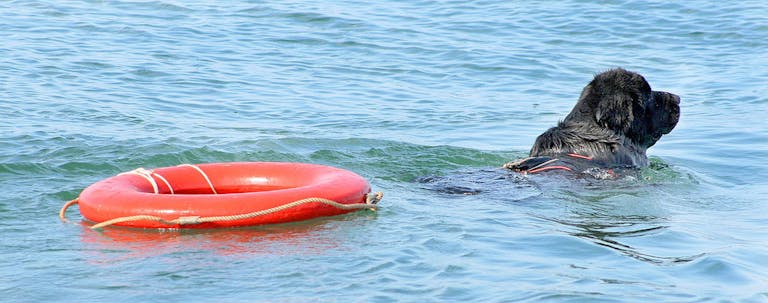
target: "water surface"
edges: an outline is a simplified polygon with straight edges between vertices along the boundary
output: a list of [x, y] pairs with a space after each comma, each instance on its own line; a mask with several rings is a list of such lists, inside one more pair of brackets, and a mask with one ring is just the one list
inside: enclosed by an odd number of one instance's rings
[[[332, 2], [86, 1], [13, 1], [0, 3], [0, 187], [0, 300], [12, 302], [135, 300], [153, 302], [204, 299], [225, 302], [383, 302], [638, 301], [653, 302], [768, 301], [767, 163], [768, 61], [768, 5], [764, 2], [573, 1], [416, 1]], [[381, 210], [284, 225], [232, 230], [165, 232], [118, 229], [88, 230], [75, 210], [69, 211], [70, 223], [61, 223], [56, 216], [59, 207], [93, 182], [135, 168], [224, 161], [295, 161], [325, 164], [354, 170], [385, 194]], [[560, 179], [491, 178], [502, 163], [525, 155], [536, 136], [568, 113], [583, 87], [597, 72], [620, 66], [644, 74], [654, 88], [682, 96], [682, 116], [677, 128], [649, 151], [653, 164], [640, 179], [601, 183]], [[451, 195], [413, 181], [422, 176], [483, 176], [490, 177], [469, 185], [486, 189], [477, 195]]]

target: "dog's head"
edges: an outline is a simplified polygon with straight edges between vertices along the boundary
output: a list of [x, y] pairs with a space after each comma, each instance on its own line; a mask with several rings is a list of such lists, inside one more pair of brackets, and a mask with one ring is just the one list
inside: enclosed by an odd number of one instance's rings
[[619, 68], [600, 73], [584, 88], [577, 104], [563, 122], [569, 122], [593, 124], [627, 138], [639, 146], [646, 148], [653, 145], [665, 134], [669, 133], [678, 122], [680, 110], [679, 105], [680, 99], [677, 95], [660, 91], [653, 91], [647, 81], [639, 74]]

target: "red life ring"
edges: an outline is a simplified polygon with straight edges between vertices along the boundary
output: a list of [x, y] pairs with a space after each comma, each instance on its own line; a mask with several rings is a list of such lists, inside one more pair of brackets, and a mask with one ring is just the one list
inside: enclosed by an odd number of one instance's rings
[[[356, 210], [336, 207], [326, 204], [314, 202], [305, 203], [268, 214], [241, 219], [231, 217], [232, 215], [247, 214], [280, 207], [310, 197], [330, 200], [347, 206], [365, 204], [370, 187], [366, 180], [353, 172], [328, 166], [302, 163], [270, 162], [238, 162], [234, 163], [215, 163], [158, 168], [150, 171], [146, 170], [120, 174], [100, 181], [84, 189], [77, 200], [81, 213], [87, 220], [102, 223], [117, 218], [137, 216], [151, 216], [158, 220], [140, 219], [114, 223], [114, 225], [151, 228], [179, 228], [183, 227], [202, 228], [231, 227], [291, 222], [326, 216], [338, 215]], [[183, 218], [228, 217], [228, 220], [220, 220], [197, 222], [184, 222]], [[61, 212], [62, 218], [66, 209], [66, 205]]]

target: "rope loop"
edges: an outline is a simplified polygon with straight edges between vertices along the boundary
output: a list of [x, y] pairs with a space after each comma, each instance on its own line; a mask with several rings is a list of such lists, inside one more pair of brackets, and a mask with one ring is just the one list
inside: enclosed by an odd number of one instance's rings
[[66, 218], [66, 210], [71, 206], [79, 203], [79, 199], [76, 198], [65, 203], [61, 209], [59, 213], [59, 217], [61, 221], [65, 222], [69, 222], [68, 221]]

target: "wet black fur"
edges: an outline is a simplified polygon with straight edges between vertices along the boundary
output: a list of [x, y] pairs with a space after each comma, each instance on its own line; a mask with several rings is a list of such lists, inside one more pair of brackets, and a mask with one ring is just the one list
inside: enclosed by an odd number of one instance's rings
[[558, 157], [571, 153], [593, 157], [597, 166], [610, 167], [620, 166], [641, 168], [648, 165], [646, 150], [657, 142], [661, 136], [670, 132], [678, 122], [680, 111], [679, 105], [680, 99], [677, 95], [660, 91], [653, 91], [647, 81], [639, 74], [619, 68], [598, 74], [583, 90], [574, 108], [558, 125], [549, 129], [537, 138], [530, 152], [531, 157], [543, 156]]

